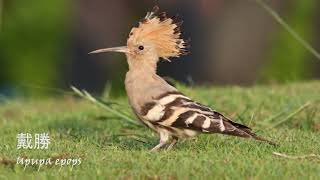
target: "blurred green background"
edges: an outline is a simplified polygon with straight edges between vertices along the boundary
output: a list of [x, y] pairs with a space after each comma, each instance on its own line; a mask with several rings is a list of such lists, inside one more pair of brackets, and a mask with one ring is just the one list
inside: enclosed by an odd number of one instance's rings
[[[121, 45], [125, 45], [128, 31], [156, 4], [160, 5], [160, 10], [165, 11], [172, 15], [180, 14], [185, 22], [184, 28], [185, 36], [192, 39], [191, 55], [175, 60], [171, 64], [167, 63], [161, 64], [159, 73], [163, 76], [169, 76], [177, 80], [188, 84], [239, 85], [251, 85], [265, 83], [283, 83], [319, 79], [320, 75], [320, 62], [307, 51], [289, 34], [282, 28], [260, 7], [253, 1], [249, 0], [245, 1], [235, 0], [230, 1], [214, 0], [185, 1], [181, 0], [155, 2], [144, 0], [132, 2], [128, 0], [112, 1], [94, 0], [90, 1], [80, 0], [76, 1], [56, 0], [49, 0], [45, 1], [37, 0], [24, 1], [20, 0], [0, 0], [1, 31], [0, 36], [0, 94], [12, 96], [19, 94], [51, 94], [48, 89], [36, 87], [47, 87], [66, 89], [71, 85], [97, 93], [102, 93], [107, 82], [112, 84], [113, 91], [119, 94], [123, 93], [123, 81], [126, 68], [125, 56], [121, 55], [106, 55], [88, 56], [87, 52], [95, 49]], [[320, 45], [319, 0], [286, 0], [282, 1], [267, 1], [301, 36], [319, 50]]]
[[21, 88], [29, 90], [20, 86], [31, 84], [40, 84], [46, 86], [59, 86], [62, 78], [61, 68], [66, 62], [66, 58], [64, 52], [66, 48], [68, 29], [68, 8], [70, 5], [65, 0], [45, 1], [38, 0], [26, 1], [15, 0], [11, 1], [2, 1], [1, 28], [0, 42], [1, 52], [0, 57], [1, 61], [0, 82], [0, 87], [6, 92]]

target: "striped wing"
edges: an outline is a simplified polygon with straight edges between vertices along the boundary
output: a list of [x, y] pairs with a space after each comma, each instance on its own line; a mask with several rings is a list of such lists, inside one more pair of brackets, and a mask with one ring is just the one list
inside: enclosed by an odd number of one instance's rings
[[199, 103], [192, 101], [191, 99], [179, 92], [175, 91], [176, 92], [168, 92], [160, 96], [155, 98], [153, 102], [150, 102], [144, 105], [144, 106], [141, 110], [142, 117], [146, 120], [150, 122], [155, 125], [160, 125], [169, 128], [186, 129], [208, 133], [220, 133], [244, 137], [251, 137], [254, 135], [251, 131], [251, 129], [243, 125], [233, 122], [221, 114]]

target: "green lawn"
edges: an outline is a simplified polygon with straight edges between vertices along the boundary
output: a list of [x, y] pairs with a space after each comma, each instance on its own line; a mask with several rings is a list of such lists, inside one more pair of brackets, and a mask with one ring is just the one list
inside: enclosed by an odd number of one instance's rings
[[[101, 179], [112, 178], [135, 179], [206, 179], [210, 178], [223, 179], [320, 179], [320, 157], [293, 159], [276, 156], [273, 152], [283, 153], [292, 156], [299, 156], [313, 154], [320, 154], [320, 82], [309, 82], [284, 85], [260, 86], [252, 88], [228, 87], [203, 87], [189, 88], [179, 85], [179, 89], [196, 100], [208, 105], [241, 123], [251, 126], [258, 134], [276, 142], [281, 145], [276, 147], [254, 141], [238, 138], [219, 135], [201, 135], [196, 138], [181, 142], [171, 151], [161, 151], [157, 153], [148, 152], [158, 141], [156, 134], [146, 128], [134, 125], [84, 100], [67, 97], [54, 98], [43, 100], [18, 99], [8, 101], [3, 99], [0, 108], [0, 179], [20, 179], [24, 178], [33, 179]], [[51, 143], [47, 150], [30, 149], [17, 149], [17, 133], [42, 133], [47, 131], [50, 135]], [[73, 167], [53, 165], [42, 166], [38, 172], [38, 165], [29, 166], [25, 168], [21, 165], [17, 165], [15, 160], [19, 157], [38, 159], [50, 158], [54, 160], [59, 159], [76, 159], [81, 158], [81, 164]], [[112, 99], [121, 104], [120, 109], [131, 114], [126, 98]]]

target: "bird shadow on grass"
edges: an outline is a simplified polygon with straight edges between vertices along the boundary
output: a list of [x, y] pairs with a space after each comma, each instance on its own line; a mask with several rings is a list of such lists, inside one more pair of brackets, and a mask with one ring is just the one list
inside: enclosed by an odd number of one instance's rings
[[56, 121], [48, 125], [49, 130], [59, 136], [61, 140], [69, 140], [77, 142], [83, 142], [95, 145], [99, 148], [115, 148], [123, 150], [145, 150], [150, 148], [157, 143], [157, 138], [146, 134], [150, 134], [149, 130], [139, 127], [124, 123], [116, 117], [108, 116], [103, 117], [90, 117], [86, 119], [80, 118], [67, 118]]

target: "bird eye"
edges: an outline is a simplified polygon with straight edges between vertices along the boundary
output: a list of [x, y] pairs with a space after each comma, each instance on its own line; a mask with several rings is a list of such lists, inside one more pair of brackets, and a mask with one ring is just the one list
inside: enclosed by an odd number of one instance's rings
[[140, 51], [144, 50], [144, 46], [139, 46], [139, 48], [138, 46], [139, 50], [142, 50]]

